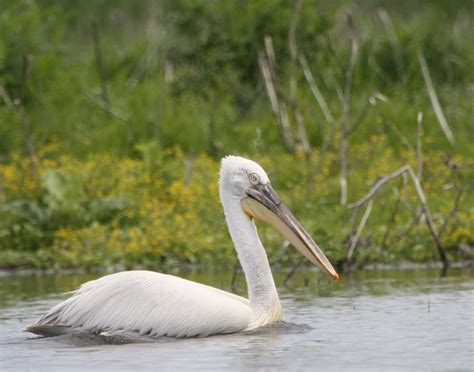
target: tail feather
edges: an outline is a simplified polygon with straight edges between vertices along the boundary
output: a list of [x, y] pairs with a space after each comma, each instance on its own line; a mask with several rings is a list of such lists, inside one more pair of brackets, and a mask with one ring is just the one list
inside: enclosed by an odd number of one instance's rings
[[23, 331], [25, 332], [29, 332], [47, 337], [53, 337], [73, 333], [72, 328], [68, 326], [55, 325], [33, 324], [26, 327]]

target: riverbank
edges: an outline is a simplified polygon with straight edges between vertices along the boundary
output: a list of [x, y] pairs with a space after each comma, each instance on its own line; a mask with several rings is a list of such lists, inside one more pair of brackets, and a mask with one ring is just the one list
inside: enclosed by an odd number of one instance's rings
[[[59, 274], [63, 275], [82, 274], [102, 274], [104, 275], [124, 270], [123, 266], [110, 268], [100, 267], [96, 267], [92, 269], [76, 268], [51, 269], [17, 268], [0, 268], [0, 277], [42, 275], [50, 275]], [[372, 264], [361, 267], [355, 268], [341, 276], [341, 279], [344, 280], [344, 276], [356, 271], [373, 271], [410, 270], [433, 269], [443, 270], [443, 265], [439, 262], [416, 263], [410, 262], [401, 262], [396, 264]], [[156, 271], [170, 274], [177, 274], [184, 271], [189, 272], [197, 272], [210, 269], [209, 267], [204, 267], [194, 264], [162, 271], [156, 269]], [[455, 269], [472, 270], [474, 264], [472, 260], [451, 262], [447, 274], [449, 276], [449, 269]], [[306, 267], [295, 270], [298, 272], [320, 272], [320, 270], [314, 267]], [[224, 270], [235, 269], [235, 267], [223, 266], [225, 267], [213, 267], [211, 270], [219, 272]], [[291, 272], [292, 268], [288, 268], [285, 270], [278, 270], [278, 273], [287, 273]], [[136, 267], [131, 270], [140, 270], [145, 269], [142, 267]], [[155, 271], [150, 267], [149, 270]]]
[[[4, 201], [0, 209], [0, 266], [46, 269], [110, 267], [156, 267], [171, 268], [189, 264], [214, 265], [235, 265], [236, 259], [232, 243], [228, 234], [218, 196], [217, 182], [219, 162], [206, 155], [190, 158], [176, 149], [164, 150], [154, 157], [132, 158], [117, 158], [107, 155], [95, 155], [83, 160], [68, 156], [55, 145], [41, 151], [42, 157], [33, 163], [29, 157], [14, 156], [12, 163], [0, 164], [0, 174], [3, 184], [0, 194]], [[311, 158], [283, 154], [256, 158], [270, 175], [274, 187], [303, 225], [319, 243], [331, 261], [337, 264], [344, 261], [353, 235], [354, 221], [363, 218], [339, 202], [337, 158], [327, 155], [322, 162], [316, 151]], [[438, 260], [430, 231], [417, 211], [420, 207], [416, 191], [412, 185], [394, 181], [392, 186], [375, 198], [371, 215], [360, 235], [353, 261], [355, 265], [390, 264], [403, 261], [425, 262]], [[471, 193], [464, 193], [453, 207], [453, 199], [457, 198], [456, 189], [444, 187], [452, 181], [449, 170], [439, 154], [434, 156], [421, 181], [435, 223], [440, 232], [440, 239], [450, 261], [462, 260], [471, 254], [472, 236], [470, 228], [474, 213]], [[388, 146], [386, 137], [378, 136], [371, 139], [370, 144], [354, 145], [351, 151], [360, 154], [359, 164], [351, 169], [349, 202], [354, 201], [363, 196], [379, 175], [417, 161], [410, 151], [396, 152]], [[292, 248], [282, 248], [283, 239], [269, 225], [258, 223], [259, 233], [274, 265], [284, 268], [293, 267], [300, 257]]]

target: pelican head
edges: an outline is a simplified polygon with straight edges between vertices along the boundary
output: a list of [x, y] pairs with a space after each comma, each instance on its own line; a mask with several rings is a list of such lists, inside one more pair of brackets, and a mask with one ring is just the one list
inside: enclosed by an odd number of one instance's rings
[[300, 224], [275, 192], [266, 173], [260, 165], [248, 159], [236, 156], [228, 156], [222, 159], [220, 177], [221, 191], [224, 186], [226, 190], [231, 192], [232, 196], [239, 199], [244, 213], [251, 219], [257, 219], [269, 223], [302, 254], [314, 264], [337, 280], [339, 276], [317, 243]]

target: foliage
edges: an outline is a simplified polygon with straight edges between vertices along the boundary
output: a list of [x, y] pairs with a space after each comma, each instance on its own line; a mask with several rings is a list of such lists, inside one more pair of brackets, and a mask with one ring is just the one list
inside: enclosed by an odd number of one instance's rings
[[[346, 15], [351, 14], [360, 47], [350, 96], [349, 197], [352, 202], [365, 193], [378, 175], [392, 171], [408, 161], [415, 169], [416, 113], [423, 112], [423, 185], [439, 229], [448, 220], [441, 239], [454, 259], [460, 243], [472, 244], [472, 193], [464, 192], [451, 219], [457, 196], [447, 158], [459, 167], [459, 184], [472, 188], [472, 160], [474, 53], [474, 4], [471, 0], [367, 1], [304, 1], [296, 33], [299, 51], [303, 53], [336, 122], [328, 123], [314, 99], [301, 70], [297, 69], [298, 103], [313, 150], [311, 158], [285, 152], [267, 98], [256, 58], [266, 35], [272, 36], [282, 97], [288, 97], [290, 62], [287, 34], [294, 14], [291, 1], [243, 1], [172, 0], [68, 2], [53, 0], [0, 0], [0, 195], [0, 265], [51, 267], [114, 265], [171, 265], [185, 263], [232, 263], [235, 259], [218, 203], [216, 184], [218, 159], [227, 153], [244, 154], [262, 163], [296, 215], [336, 262], [345, 256], [352, 212], [338, 203], [338, 161], [342, 107], [340, 97], [350, 53]], [[357, 254], [358, 262], [426, 261], [435, 258], [425, 224], [412, 224], [418, 207], [413, 187], [396, 182], [388, 189], [377, 198]], [[442, 107], [457, 141], [451, 147], [437, 124], [420, 70], [417, 51], [424, 53]], [[285, 266], [293, 263], [293, 253], [278, 254], [281, 238], [270, 228], [259, 226], [271, 255]], [[401, 49], [398, 58], [391, 38], [379, 16], [382, 7], [389, 15]], [[376, 90], [389, 99], [370, 107], [367, 100]], [[96, 51], [101, 51], [103, 74], [99, 70]]]
[[[51, 146], [42, 152], [43, 158], [36, 164], [38, 175], [36, 179], [30, 158], [14, 156], [15, 162], [0, 166], [4, 203], [0, 211], [0, 259], [3, 265], [18, 264], [41, 267], [93, 267], [98, 265], [153, 266], [170, 266], [194, 263], [230, 264], [236, 259], [224, 222], [223, 213], [219, 205], [217, 184], [218, 162], [205, 154], [190, 160], [178, 149], [155, 150], [152, 159], [148, 154], [144, 160], [114, 157], [107, 155], [92, 155], [86, 160], [78, 160]], [[274, 185], [290, 208], [333, 260], [338, 261], [344, 257], [347, 245], [344, 238], [349, 232], [350, 211], [338, 203], [337, 159], [328, 155], [321, 165], [316, 152], [311, 159], [286, 154], [258, 159], [271, 175]], [[370, 233], [358, 258], [360, 262], [392, 262], [402, 260], [423, 261], [437, 259], [427, 227], [421, 224], [411, 229], [413, 211], [419, 203], [412, 186], [398, 186], [404, 204], [396, 215], [392, 228], [388, 224], [397, 196], [393, 191], [386, 192], [375, 200], [378, 205], [368, 223]], [[356, 146], [353, 151], [362, 159], [350, 177], [355, 197], [360, 196], [379, 175], [408, 162], [414, 165], [414, 154], [406, 150], [397, 155], [386, 143], [385, 136], [373, 136], [369, 143]], [[452, 190], [443, 191], [443, 187], [450, 179], [440, 153], [427, 168], [423, 184], [437, 223], [442, 225], [449, 213], [454, 196]], [[460, 243], [473, 243], [469, 228], [474, 214], [472, 204], [464, 197], [456, 220], [450, 221], [442, 240], [453, 258]], [[280, 254], [282, 239], [272, 228], [258, 224], [261, 235], [272, 259], [280, 257], [278, 263], [286, 266], [294, 261], [294, 253]], [[154, 148], [150, 143], [141, 148]], [[54, 159], [56, 150], [62, 155]], [[384, 237], [390, 228], [390, 237]], [[380, 244], [386, 238], [385, 248]]]
[[[107, 152], [122, 156], [134, 155], [136, 144], [154, 139], [163, 147], [178, 146], [187, 153], [196, 154], [205, 152], [213, 156], [242, 151], [254, 153], [281, 152], [283, 148], [278, 138], [258, 69], [257, 52], [263, 49], [263, 36], [271, 35], [283, 84], [287, 82], [288, 50], [288, 31], [292, 15], [291, 5], [285, 1], [165, 1], [155, 2], [99, 1], [88, 4], [41, 0], [2, 1], [0, 24], [0, 80], [12, 100], [18, 97], [25, 103], [34, 142], [38, 148], [53, 141], [60, 141], [68, 152], [76, 156]], [[458, 140], [459, 152], [468, 153], [472, 130], [470, 111], [473, 74], [473, 6], [471, 1], [439, 2], [425, 1], [387, 2], [373, 0], [357, 6], [341, 1], [305, 1], [297, 33], [299, 48], [305, 55], [332, 112], [340, 113], [340, 102], [335, 88], [342, 85], [350, 48], [344, 16], [351, 11], [361, 43], [361, 49], [354, 80], [353, 114], [355, 118], [372, 92], [378, 90], [390, 98], [390, 103], [377, 109], [385, 122], [396, 123], [403, 133], [410, 132], [416, 111], [431, 112], [416, 54], [418, 49], [424, 52], [444, 108]], [[11, 152], [26, 151], [21, 125], [6, 105], [0, 104], [0, 158], [7, 159]], [[320, 145], [325, 134], [323, 119], [300, 72], [301, 106], [312, 144]], [[389, 38], [377, 15], [377, 7], [386, 7], [402, 47], [403, 73], [398, 75]], [[104, 111], [100, 96], [101, 79], [97, 69], [91, 25], [96, 20], [98, 24], [110, 109]], [[379, 129], [380, 124], [371, 112], [354, 141], [359, 142]], [[32, 57], [25, 88], [20, 90], [22, 79], [22, 59], [26, 54]], [[442, 135], [433, 135], [434, 146], [443, 148], [445, 144]], [[429, 115], [429, 134], [438, 132], [434, 117]]]

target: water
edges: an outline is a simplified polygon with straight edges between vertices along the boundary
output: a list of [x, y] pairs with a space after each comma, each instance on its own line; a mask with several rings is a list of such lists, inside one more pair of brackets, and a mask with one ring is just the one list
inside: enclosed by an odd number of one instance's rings
[[[445, 278], [440, 278], [437, 270], [423, 270], [375, 271], [360, 272], [345, 276], [336, 284], [320, 273], [298, 273], [290, 280], [289, 287], [279, 289], [284, 311], [284, 323], [252, 333], [179, 340], [163, 339], [155, 342], [120, 344], [103, 344], [108, 341], [94, 338], [62, 336], [54, 338], [40, 338], [20, 330], [35, 320], [54, 304], [64, 298], [63, 292], [72, 290], [85, 281], [92, 279], [97, 275], [29, 275], [0, 277], [0, 369], [41, 370], [89, 369], [114, 370], [181, 370], [185, 369], [286, 370], [441, 370], [445, 369], [470, 370], [474, 369], [474, 278], [471, 271], [453, 268]], [[179, 274], [193, 280], [229, 290], [230, 273], [188, 273]], [[243, 295], [244, 289], [241, 277], [237, 292]], [[277, 276], [277, 283], [282, 283], [282, 276]]]

